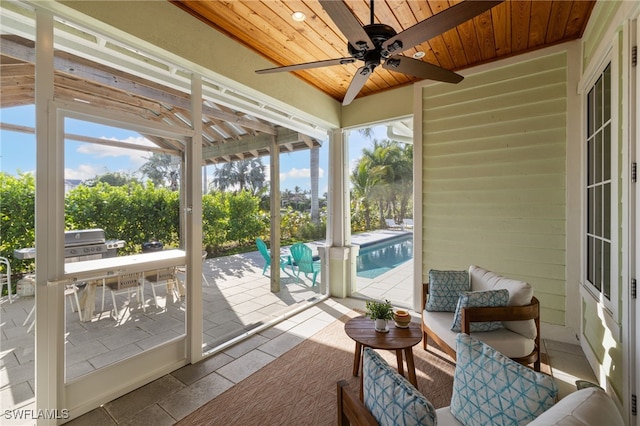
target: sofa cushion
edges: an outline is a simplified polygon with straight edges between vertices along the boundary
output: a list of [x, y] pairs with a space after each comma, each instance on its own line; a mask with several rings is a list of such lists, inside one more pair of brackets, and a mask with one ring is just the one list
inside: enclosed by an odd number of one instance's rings
[[381, 426], [410, 425], [437, 425], [435, 409], [431, 403], [404, 377], [387, 364], [379, 354], [368, 347], [364, 349], [362, 374], [363, 382], [363, 394], [364, 404]]
[[598, 387], [590, 387], [571, 393], [562, 399], [550, 409], [543, 413], [533, 421], [530, 425], [536, 426], [557, 425], [568, 426], [577, 424], [598, 426], [602, 425], [617, 426], [623, 426], [624, 422], [612, 399], [607, 395], [605, 391]]
[[[507, 306], [522, 306], [530, 304], [533, 296], [533, 288], [529, 283], [518, 280], [506, 278], [495, 273], [475, 265], [470, 265], [469, 272], [470, 287], [471, 291], [482, 291], [504, 289], [509, 290], [509, 301]], [[503, 326], [530, 339], [535, 339], [537, 334], [534, 320], [527, 320], [525, 321], [503, 321]]]
[[[509, 298], [509, 292], [505, 289], [499, 290], [484, 291], [468, 292], [463, 292], [458, 300], [451, 329], [452, 331], [461, 332], [462, 309], [468, 307], [500, 307], [507, 306]], [[487, 321], [485, 322], [475, 322], [470, 324], [470, 331], [474, 332], [483, 331], [492, 331], [504, 327], [500, 321]]]
[[436, 414], [438, 422], [438, 426], [465, 426], [457, 420], [450, 411], [450, 406], [440, 408], [436, 409]]
[[[474, 337], [484, 342], [505, 355], [511, 358], [517, 358], [529, 355], [535, 348], [535, 341], [505, 328], [501, 328], [490, 332], [477, 332], [473, 334]], [[429, 312], [425, 310], [423, 313], [423, 321], [425, 326], [445, 342], [450, 348], [456, 348], [456, 337], [457, 333], [450, 330], [453, 318], [453, 314], [448, 312]]]
[[433, 269], [429, 271], [429, 292], [425, 310], [431, 311], [448, 312], [454, 312], [461, 292], [469, 290], [469, 275], [467, 271], [441, 271]]
[[460, 333], [456, 339], [456, 350], [457, 356], [452, 397], [450, 408], [453, 415], [463, 424], [469, 426], [483, 426], [488, 424], [517, 425], [527, 424], [554, 405], [558, 390], [553, 378], [543, 373], [539, 373], [508, 358], [489, 346], [471, 336]]

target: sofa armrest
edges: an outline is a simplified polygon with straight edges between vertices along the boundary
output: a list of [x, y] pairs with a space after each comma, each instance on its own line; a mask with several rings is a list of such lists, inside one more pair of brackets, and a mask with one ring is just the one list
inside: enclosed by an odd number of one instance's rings
[[421, 298], [422, 306], [421, 304], [421, 309], [424, 309], [426, 305], [427, 297], [429, 289], [429, 283], [423, 283], [422, 286]]
[[518, 321], [533, 320], [535, 325], [536, 330], [534, 351], [529, 355], [525, 357], [514, 359], [514, 360], [523, 364], [534, 364], [534, 371], [540, 371], [540, 313], [539, 302], [536, 297], [532, 297], [530, 305], [519, 306], [499, 307], [463, 308], [461, 315], [461, 333], [470, 334], [470, 322], [498, 321]]
[[461, 315], [461, 331], [466, 334], [469, 334], [470, 327], [470, 323], [475, 322], [498, 321], [514, 321], [535, 320], [539, 319], [539, 301], [534, 297], [529, 305], [519, 306], [495, 307], [481, 307], [463, 308]]
[[366, 407], [363, 402], [352, 393], [348, 384], [345, 380], [337, 381], [337, 421], [338, 426], [349, 425], [378, 426], [379, 424]]

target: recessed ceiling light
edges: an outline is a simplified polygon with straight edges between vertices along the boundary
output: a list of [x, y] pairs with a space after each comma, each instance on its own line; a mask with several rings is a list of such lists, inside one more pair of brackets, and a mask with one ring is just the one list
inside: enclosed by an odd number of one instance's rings
[[424, 57], [425, 56], [425, 52], [421, 51], [419, 51], [413, 54], [413, 56], [414, 59], [420, 59]]
[[306, 15], [302, 12], [301, 11], [297, 11], [292, 13], [292, 18], [294, 21], [301, 22], [305, 20], [306, 19]]

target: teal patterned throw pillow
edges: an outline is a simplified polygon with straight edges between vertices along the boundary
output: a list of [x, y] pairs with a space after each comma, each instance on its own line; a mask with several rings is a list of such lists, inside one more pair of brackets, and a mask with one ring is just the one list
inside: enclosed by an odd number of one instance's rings
[[381, 426], [423, 425], [433, 426], [437, 424], [435, 409], [431, 403], [404, 377], [387, 364], [381, 356], [372, 349], [367, 347], [363, 354], [363, 392], [364, 404]]
[[469, 335], [460, 333], [456, 339], [456, 366], [454, 376], [453, 393], [450, 406], [450, 411], [456, 419], [466, 426], [485, 426], [490, 424], [503, 425], [526, 425], [554, 405], [559, 390], [552, 376], [537, 372], [506, 357], [489, 346]]
[[[459, 297], [454, 316], [454, 320], [451, 329], [452, 331], [461, 332], [462, 309], [468, 307], [500, 307], [507, 306], [509, 299], [509, 292], [505, 289], [499, 290], [482, 291], [470, 292], [463, 292]], [[488, 321], [486, 322], [475, 322], [470, 324], [470, 332], [492, 331], [503, 327], [501, 321]]]
[[449, 271], [429, 270], [429, 290], [427, 302], [425, 308], [428, 311], [451, 312], [455, 311], [458, 300], [461, 293], [469, 290], [470, 288], [468, 271]]

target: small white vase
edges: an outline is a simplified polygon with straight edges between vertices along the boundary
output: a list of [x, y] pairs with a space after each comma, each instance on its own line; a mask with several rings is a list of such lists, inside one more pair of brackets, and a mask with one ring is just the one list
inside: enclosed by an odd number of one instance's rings
[[385, 333], [389, 331], [388, 325], [388, 321], [385, 319], [375, 319], [374, 325], [375, 331]]

